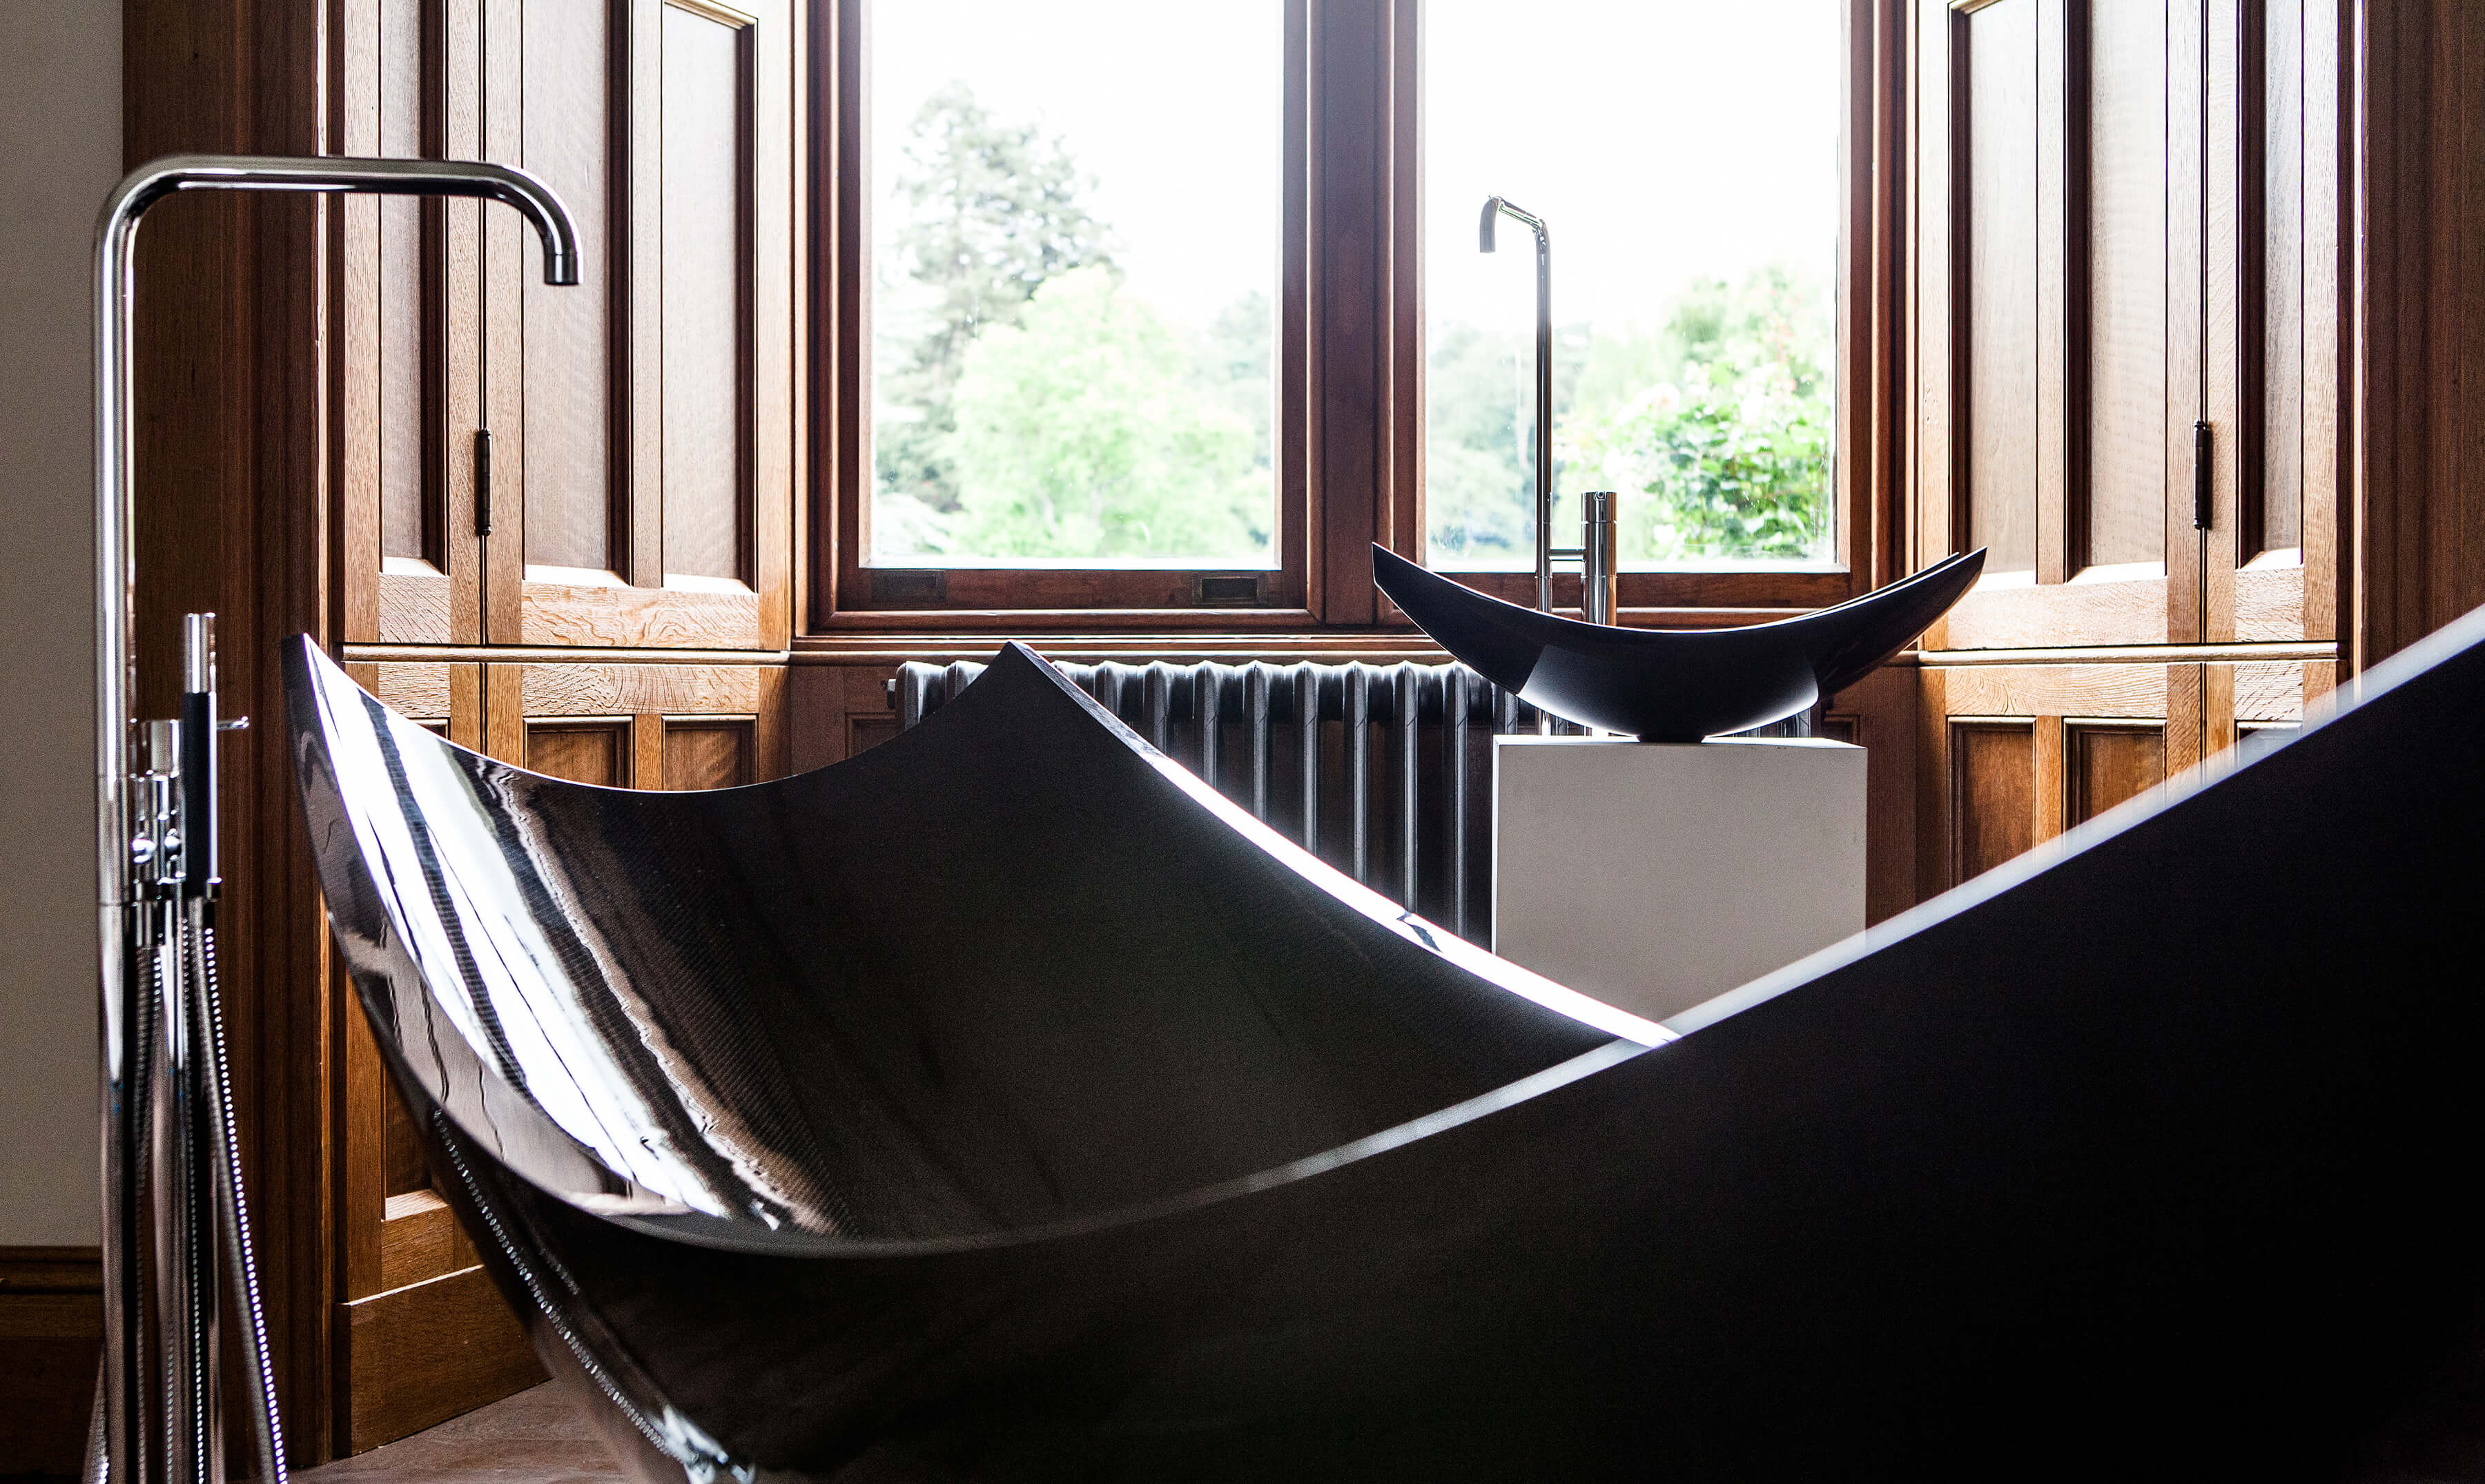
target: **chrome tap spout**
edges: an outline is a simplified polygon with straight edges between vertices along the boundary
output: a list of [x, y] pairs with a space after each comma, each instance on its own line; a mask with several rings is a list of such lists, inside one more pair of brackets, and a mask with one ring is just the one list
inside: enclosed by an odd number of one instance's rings
[[[213, 968], [213, 699], [212, 628], [195, 615], [184, 704], [191, 759], [186, 771], [168, 744], [154, 748], [149, 797], [184, 798], [192, 821], [168, 831], [162, 810], [139, 818], [135, 665], [131, 651], [136, 576], [131, 282], [136, 227], [150, 206], [180, 191], [232, 190], [461, 197], [500, 201], [521, 211], [543, 239], [546, 283], [578, 283], [577, 234], [568, 210], [548, 184], [519, 169], [458, 161], [178, 154], [159, 158], [127, 175], [103, 204], [96, 255], [96, 806], [101, 1008], [102, 1261], [106, 1333], [89, 1478], [129, 1484], [211, 1477], [214, 1453], [214, 1387], [212, 1220], [222, 1224], [246, 1331], [240, 1337], [255, 1410], [262, 1484], [284, 1484], [283, 1456], [223, 1081]], [[168, 1367], [145, 1365], [140, 1207], [151, 1197], [158, 1211], [154, 1302], [160, 1314], [187, 1313], [165, 1330]], [[178, 1146], [143, 1180], [139, 1145], [151, 1121]], [[226, 1121], [204, 1142], [191, 1107], [218, 1108]], [[176, 897], [164, 858], [178, 849], [192, 879]], [[185, 1056], [150, 1071], [150, 1046], [160, 1043]], [[215, 1216], [201, 1180], [212, 1171], [222, 1211]], [[177, 724], [163, 723], [161, 744], [178, 733]]]
[[1532, 230], [1536, 245], [1535, 408], [1535, 563], [1538, 610], [1551, 612], [1551, 567], [1556, 555], [1550, 536], [1553, 499], [1552, 413], [1552, 325], [1550, 310], [1549, 233], [1543, 220], [1496, 195], [1486, 202], [1480, 217], [1479, 252], [1495, 253], [1497, 217], [1507, 214]]

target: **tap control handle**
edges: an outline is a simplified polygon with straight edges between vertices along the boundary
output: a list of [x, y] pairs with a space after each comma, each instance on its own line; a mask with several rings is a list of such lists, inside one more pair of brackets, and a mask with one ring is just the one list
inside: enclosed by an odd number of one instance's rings
[[1588, 491], [1583, 494], [1582, 597], [1583, 617], [1591, 623], [1609, 624], [1616, 622], [1619, 560], [1619, 546], [1615, 514], [1617, 495], [1614, 491]]
[[181, 894], [186, 898], [214, 898], [220, 886], [218, 852], [217, 790], [218, 731], [214, 613], [191, 613], [183, 619], [183, 688], [180, 729], [181, 835], [184, 844]]

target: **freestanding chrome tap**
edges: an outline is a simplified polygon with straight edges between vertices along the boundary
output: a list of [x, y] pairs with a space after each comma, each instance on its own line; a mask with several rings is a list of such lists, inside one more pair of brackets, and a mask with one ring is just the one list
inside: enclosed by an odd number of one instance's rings
[[1495, 195], [1485, 203], [1479, 221], [1479, 251], [1495, 253], [1497, 218], [1505, 213], [1531, 229], [1536, 242], [1535, 402], [1535, 565], [1538, 611], [1552, 612], [1551, 572], [1556, 561], [1579, 562], [1583, 569], [1582, 615], [1588, 622], [1609, 624], [1615, 620], [1614, 575], [1616, 568], [1614, 491], [1592, 491], [1584, 496], [1582, 545], [1555, 549], [1550, 536], [1553, 503], [1553, 413], [1549, 234], [1544, 220]]
[[[456, 161], [186, 154], [162, 157], [127, 175], [104, 203], [96, 248], [96, 764], [101, 1025], [102, 1256], [105, 1338], [85, 1478], [109, 1484], [210, 1484], [222, 1478], [214, 1255], [219, 1236], [239, 1305], [261, 1484], [284, 1484], [285, 1459], [233, 1130], [215, 974], [215, 733], [247, 725], [217, 720], [213, 615], [188, 615], [184, 627], [182, 719], [133, 724], [137, 678], [130, 645], [136, 589], [131, 316], [131, 262], [138, 220], [154, 203], [182, 190], [243, 190], [464, 197], [502, 201], [519, 209], [542, 235], [547, 284], [578, 283], [576, 234], [567, 209], [548, 185], [519, 169]], [[142, 1283], [142, 1240], [152, 1238], [149, 1280]]]

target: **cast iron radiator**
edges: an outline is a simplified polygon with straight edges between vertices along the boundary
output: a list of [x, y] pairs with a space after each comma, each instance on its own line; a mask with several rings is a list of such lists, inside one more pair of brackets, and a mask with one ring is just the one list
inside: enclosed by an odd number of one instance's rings
[[[1243, 808], [1353, 878], [1472, 941], [1488, 945], [1490, 918], [1490, 735], [1537, 729], [1538, 709], [1492, 685], [1465, 666], [1447, 664], [1062, 664], [1058, 669], [1129, 727]], [[894, 693], [899, 727], [909, 728], [981, 674], [981, 663], [902, 666]], [[1557, 732], [1576, 735], [1581, 728], [1556, 720]]]

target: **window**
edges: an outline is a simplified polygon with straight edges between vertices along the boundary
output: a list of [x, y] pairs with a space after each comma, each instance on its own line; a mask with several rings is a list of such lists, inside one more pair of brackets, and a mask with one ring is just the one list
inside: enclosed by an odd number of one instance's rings
[[818, 0], [835, 154], [820, 182], [814, 627], [1007, 627], [1042, 622], [1272, 629], [1390, 620], [1369, 587], [1371, 538], [1514, 599], [1531, 592], [1533, 256], [1524, 229], [1507, 222], [1498, 255], [1477, 253], [1477, 210], [1494, 193], [1545, 215], [1555, 241], [1557, 546], [1575, 546], [1579, 490], [1622, 490], [1625, 608], [1793, 607], [1839, 601], [1889, 572], [1895, 475], [1897, 174], [1870, 163], [1898, 145], [1895, 59], [1908, 10], [1880, 0], [1796, 0], [1765, 8], [1695, 0], [1559, 0], [1516, 10], [1477, 0], [1232, 0], [1183, 6], [1145, 0]]
[[1427, 561], [1439, 569], [1533, 569], [1535, 252], [1531, 232], [1505, 217], [1494, 255], [1479, 252], [1479, 209], [1500, 195], [1544, 219], [1550, 235], [1554, 337], [1555, 547], [1578, 546], [1581, 489], [1617, 490], [1622, 560], [1631, 569], [1826, 565], [1833, 560], [1834, 306], [1842, 206], [1843, 0], [1788, 0], [1760, 7], [1701, 0], [1571, 0], [1516, 8], [1492, 0], [1426, 0], [1423, 23]]
[[869, 561], [894, 566], [1275, 566], [1277, 507], [1273, 454], [1275, 302], [1278, 295], [1283, 10], [1278, 0], [1206, 5], [1094, 0], [1068, 9], [1005, 0], [914, 0], [875, 8], [871, 33], [872, 457]]

